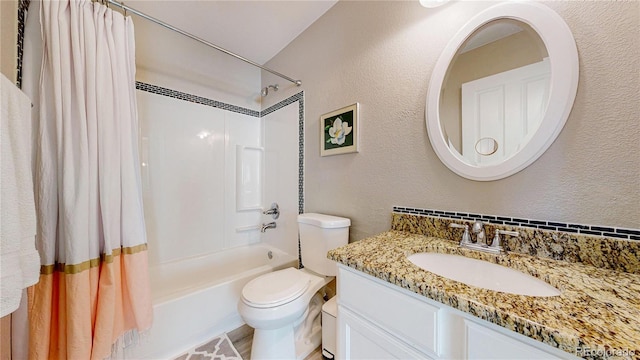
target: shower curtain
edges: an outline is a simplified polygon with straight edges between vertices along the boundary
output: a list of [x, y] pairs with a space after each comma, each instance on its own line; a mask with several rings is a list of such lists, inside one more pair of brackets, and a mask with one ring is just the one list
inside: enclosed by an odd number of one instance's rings
[[135, 92], [134, 34], [132, 21], [100, 4], [81, 0], [42, 0], [40, 16], [43, 41], [43, 58], [40, 82], [40, 106], [35, 185], [38, 225], [37, 246], [41, 259], [40, 282], [29, 290], [29, 355], [31, 359], [102, 359], [111, 355], [118, 345], [128, 345], [137, 334], [151, 327], [152, 309], [149, 289], [146, 235], [144, 225], [137, 148], [137, 114]]

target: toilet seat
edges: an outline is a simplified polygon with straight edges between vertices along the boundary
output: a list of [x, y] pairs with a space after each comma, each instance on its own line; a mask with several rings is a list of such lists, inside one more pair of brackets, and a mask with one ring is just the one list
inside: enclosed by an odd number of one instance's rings
[[247, 305], [258, 308], [266, 308], [279, 306], [285, 304], [294, 300], [301, 296], [308, 288], [310, 283], [310, 277], [305, 273], [294, 268], [288, 268], [259, 276], [252, 280], [243, 287], [242, 294], [242, 299]]

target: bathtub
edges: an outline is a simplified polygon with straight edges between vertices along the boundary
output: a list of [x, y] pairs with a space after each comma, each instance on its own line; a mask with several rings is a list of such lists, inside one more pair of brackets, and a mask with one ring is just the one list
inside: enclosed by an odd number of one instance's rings
[[237, 311], [237, 305], [243, 286], [253, 278], [265, 273], [297, 265], [297, 258], [265, 244], [256, 244], [242, 247], [230, 249], [208, 255], [171, 262], [149, 268], [154, 312], [154, 322], [150, 331], [142, 337], [139, 345], [125, 349], [125, 359], [170, 359], [178, 356], [188, 349], [224, 332], [235, 329], [244, 323]]

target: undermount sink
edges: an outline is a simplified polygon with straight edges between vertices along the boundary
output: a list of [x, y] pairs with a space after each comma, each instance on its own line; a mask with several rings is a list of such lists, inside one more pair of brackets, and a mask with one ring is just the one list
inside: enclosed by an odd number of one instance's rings
[[469, 285], [490, 290], [520, 295], [547, 297], [560, 295], [561, 293], [558, 289], [537, 278], [513, 269], [484, 261], [457, 255], [434, 253], [418, 253], [406, 257], [410, 262], [423, 269], [441, 276]]

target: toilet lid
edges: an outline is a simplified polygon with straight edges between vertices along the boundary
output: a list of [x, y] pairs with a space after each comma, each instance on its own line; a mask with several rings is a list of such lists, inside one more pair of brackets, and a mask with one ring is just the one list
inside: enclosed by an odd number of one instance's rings
[[243, 287], [242, 294], [243, 298], [253, 306], [258, 307], [273, 307], [287, 303], [299, 297], [308, 288], [310, 280], [308, 275], [294, 268], [288, 268], [259, 276], [252, 280]]

